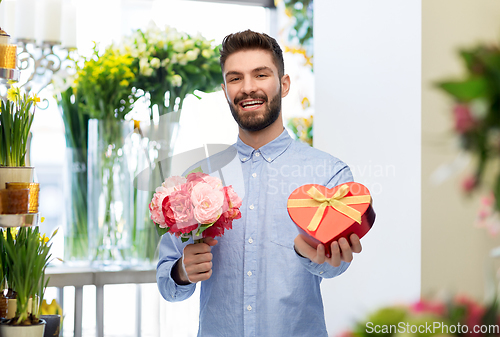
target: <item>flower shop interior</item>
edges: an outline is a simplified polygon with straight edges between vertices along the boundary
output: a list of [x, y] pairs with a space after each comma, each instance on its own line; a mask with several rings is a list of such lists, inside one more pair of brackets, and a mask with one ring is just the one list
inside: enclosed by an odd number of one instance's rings
[[[21, 143], [27, 155], [14, 165], [10, 161], [5, 119], [0, 114], [0, 167], [18, 166], [35, 167], [30, 182], [38, 183], [38, 209], [35, 216], [14, 218], [39, 229], [42, 245], [50, 244], [51, 259], [44, 270], [48, 283], [39, 312], [62, 316], [59, 337], [195, 337], [198, 331], [199, 287], [190, 299], [176, 303], [165, 302], [157, 290], [155, 274], [159, 237], [148, 213], [153, 190], [162, 180], [154, 171], [159, 162], [169, 174], [180, 174], [187, 167], [176, 167], [175, 156], [212, 144], [233, 144], [239, 132], [220, 86], [222, 80], [217, 49], [226, 34], [249, 29], [274, 36], [283, 48], [286, 72], [291, 76], [291, 93], [282, 101], [283, 124], [292, 137], [340, 158], [349, 165], [355, 179], [369, 188], [377, 218], [371, 231], [361, 240], [363, 248], [344, 275], [321, 282], [328, 336], [369, 336], [368, 325], [447, 323], [455, 328], [459, 325], [500, 325], [500, 310], [497, 303], [500, 280], [500, 183], [497, 157], [500, 151], [500, 119], [494, 115], [500, 108], [500, 2], [493, 0], [354, 0], [0, 0], [0, 27], [11, 40], [0, 42], [0, 52], [5, 53], [15, 44], [15, 66], [0, 59], [1, 95], [4, 102], [33, 102], [31, 131]], [[0, 214], [4, 237], [14, 221], [11, 214]], [[480, 331], [485, 336], [500, 336], [500, 331]], [[398, 331], [379, 331], [379, 335], [392, 336]], [[456, 329], [440, 335], [461, 335]], [[111, 217], [103, 209], [114, 209]]]

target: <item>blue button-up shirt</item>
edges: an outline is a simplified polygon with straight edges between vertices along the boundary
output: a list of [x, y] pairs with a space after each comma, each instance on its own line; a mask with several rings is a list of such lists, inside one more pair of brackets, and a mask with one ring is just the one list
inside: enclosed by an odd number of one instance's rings
[[[325, 263], [320, 265], [298, 255], [294, 250], [294, 240], [299, 232], [287, 213], [287, 198], [294, 189], [305, 184], [320, 184], [331, 188], [342, 183], [352, 181], [352, 175], [348, 166], [338, 159], [328, 154], [291, 139], [286, 130], [278, 137], [257, 150], [243, 143], [239, 138], [234, 146], [204, 161], [201, 165], [204, 172], [223, 178], [225, 185], [231, 185], [242, 198], [241, 219], [233, 221], [233, 229], [227, 231], [223, 237], [218, 238], [218, 244], [212, 248], [213, 260], [213, 273], [210, 279], [201, 282], [199, 336], [227, 337], [327, 336], [320, 286], [321, 278], [332, 278], [344, 272], [350, 264], [343, 262], [338, 268]], [[157, 281], [160, 292], [165, 299], [172, 302], [184, 300], [193, 294], [196, 284], [177, 285], [171, 277], [171, 268], [181, 256], [185, 245], [192, 242], [183, 243], [174, 236], [167, 234], [162, 237], [160, 248], [160, 258], [157, 268]]]

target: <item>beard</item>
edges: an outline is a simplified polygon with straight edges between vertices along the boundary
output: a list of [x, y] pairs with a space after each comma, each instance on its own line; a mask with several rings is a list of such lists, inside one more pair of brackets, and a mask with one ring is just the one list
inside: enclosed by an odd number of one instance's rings
[[[263, 130], [275, 122], [279, 117], [281, 110], [281, 87], [279, 93], [273, 97], [269, 103], [267, 95], [251, 95], [236, 97], [233, 103], [228, 101], [229, 106], [233, 117], [240, 128], [247, 131], [254, 131], [252, 132]], [[263, 114], [253, 114], [252, 111], [241, 113], [238, 112], [239, 102], [248, 98], [257, 99], [262, 99], [267, 106]]]

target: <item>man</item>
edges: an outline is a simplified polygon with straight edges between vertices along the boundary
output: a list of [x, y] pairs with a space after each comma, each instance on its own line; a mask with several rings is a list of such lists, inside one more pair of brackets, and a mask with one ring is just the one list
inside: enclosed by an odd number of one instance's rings
[[[291, 139], [283, 125], [280, 100], [289, 93], [291, 79], [285, 74], [282, 52], [276, 41], [267, 35], [248, 31], [227, 35], [222, 44], [220, 60], [224, 81], [222, 86], [232, 114], [239, 127], [239, 135], [236, 145], [237, 153], [235, 161], [242, 173], [240, 180], [230, 173], [223, 176], [227, 186], [232, 184], [238, 194], [244, 194], [241, 210], [242, 218], [233, 222], [233, 229], [217, 240], [210, 238], [199, 244], [184, 244], [168, 234], [162, 237], [157, 274], [158, 287], [163, 297], [169, 301], [185, 300], [194, 292], [196, 283], [201, 281], [200, 323], [198, 336], [255, 336], [264, 337], [287, 336], [327, 336], [320, 290], [321, 279], [334, 277], [344, 272], [353, 258], [353, 254], [361, 251], [360, 239], [355, 235], [350, 236], [351, 246], [345, 238], [331, 244], [331, 256], [326, 256], [324, 246], [312, 247], [305, 242], [288, 215], [286, 208], [287, 198], [296, 187], [310, 183], [320, 184], [330, 188], [353, 179], [349, 168], [337, 158]], [[210, 165], [203, 164], [203, 171], [209, 170]]]

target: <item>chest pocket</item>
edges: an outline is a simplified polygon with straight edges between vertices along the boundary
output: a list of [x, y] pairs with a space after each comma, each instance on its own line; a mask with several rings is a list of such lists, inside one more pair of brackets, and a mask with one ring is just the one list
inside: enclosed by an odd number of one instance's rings
[[286, 207], [286, 203], [275, 201], [273, 205], [273, 213], [271, 235], [271, 242], [290, 249], [294, 249], [294, 239], [299, 233], [297, 228], [295, 224], [291, 219], [289, 215]]

